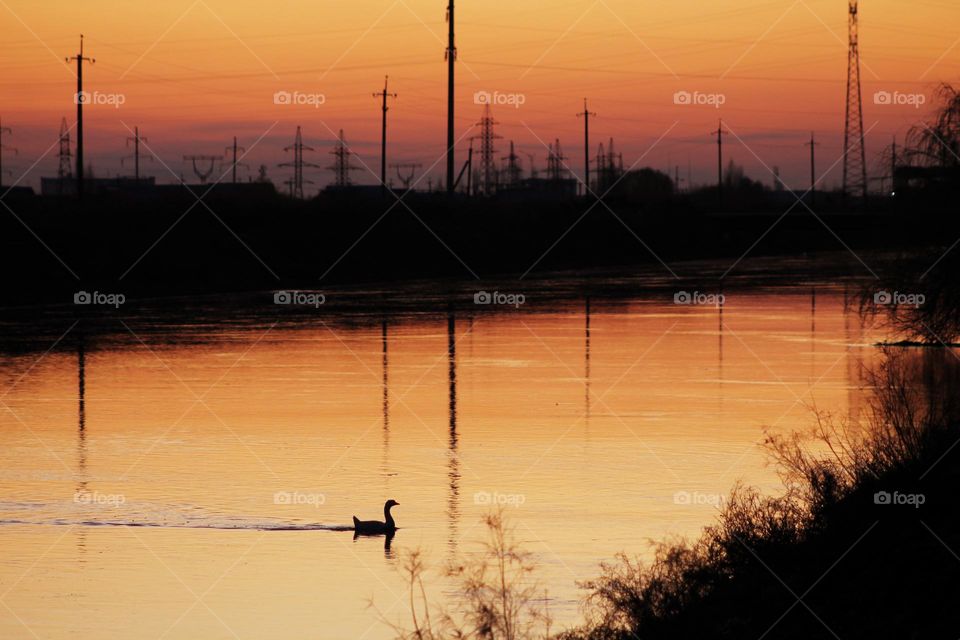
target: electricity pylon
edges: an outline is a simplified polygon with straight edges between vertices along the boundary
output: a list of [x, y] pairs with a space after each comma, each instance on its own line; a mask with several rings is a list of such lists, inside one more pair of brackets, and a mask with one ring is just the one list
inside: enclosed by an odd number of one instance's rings
[[855, 196], [867, 199], [867, 182], [865, 145], [863, 123], [858, 30], [858, 0], [849, 0], [849, 32], [848, 67], [844, 145], [843, 193], [845, 197]]

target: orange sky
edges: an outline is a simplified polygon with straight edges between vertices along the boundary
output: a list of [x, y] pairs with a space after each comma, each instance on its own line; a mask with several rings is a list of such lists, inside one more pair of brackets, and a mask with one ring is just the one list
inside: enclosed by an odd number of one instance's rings
[[[121, 167], [128, 127], [139, 126], [159, 160], [143, 166], [163, 183], [191, 170], [181, 160], [183, 154], [220, 154], [235, 134], [250, 151], [245, 160], [253, 169], [264, 163], [275, 182], [286, 180], [288, 170], [276, 167], [299, 124], [314, 151], [305, 158], [326, 168], [332, 134], [341, 127], [360, 158], [354, 180], [372, 183], [379, 160], [379, 104], [371, 94], [382, 87], [384, 73], [399, 96], [390, 112], [390, 161], [422, 163], [440, 177], [445, 137], [445, 0], [285, 1], [168, 0], [146, 3], [111, 0], [0, 0], [0, 25], [6, 38], [0, 45], [0, 117], [15, 133], [5, 139], [20, 155], [4, 154], [7, 185], [40, 159], [22, 183], [34, 185], [56, 170], [56, 149], [41, 157], [56, 141], [61, 117], [74, 121], [75, 76], [62, 58], [76, 53], [79, 32], [87, 36], [87, 53], [98, 60], [84, 71], [87, 91], [122, 95], [123, 106], [95, 105], [85, 111], [88, 157], [98, 175], [132, 172], [131, 164]], [[586, 95], [598, 117], [592, 121], [591, 147], [613, 135], [626, 164], [662, 168], [692, 166], [694, 183], [713, 180], [716, 152], [710, 136], [721, 116], [733, 134], [724, 150], [758, 180], [773, 182], [767, 167], [779, 166], [786, 183], [799, 187], [808, 183], [808, 152], [803, 145], [812, 129], [819, 133], [818, 168], [824, 172], [840, 157], [846, 69], [846, 2], [842, 0], [718, 0], [714, 2], [610, 0], [529, 0], [518, 2], [461, 0], [458, 9], [458, 98], [459, 166], [482, 108], [473, 102], [477, 90], [522, 95], [522, 106], [495, 106], [502, 153], [511, 139], [543, 169], [547, 142], [559, 137], [571, 168], [582, 174], [582, 122], [575, 117]], [[960, 23], [960, 7], [943, 0], [864, 0], [861, 4], [861, 39], [868, 155], [876, 157], [891, 140], [929, 112], [935, 84], [956, 79], [960, 70], [960, 34], [947, 26]], [[876, 91], [926, 94], [924, 106], [874, 104]], [[273, 104], [275, 91], [324, 95], [320, 107]], [[674, 104], [677, 91], [723, 94], [723, 106]], [[323, 168], [305, 171], [318, 188], [332, 177]], [[827, 177], [828, 186], [839, 181], [839, 165]], [[869, 157], [873, 175], [882, 172]]]

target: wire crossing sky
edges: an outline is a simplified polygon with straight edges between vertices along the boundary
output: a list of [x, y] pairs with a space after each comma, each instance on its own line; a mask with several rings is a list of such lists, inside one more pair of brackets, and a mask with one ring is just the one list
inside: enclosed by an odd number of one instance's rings
[[[422, 163], [435, 182], [442, 177], [445, 140], [445, 2], [441, 0], [284, 1], [269, 4], [210, 0], [169, 0], [141, 3], [0, 0], [0, 25], [6, 38], [0, 45], [0, 118], [15, 131], [7, 140], [21, 152], [3, 162], [16, 178], [36, 164], [22, 182], [36, 186], [41, 175], [55, 175], [60, 118], [74, 124], [75, 71], [64, 59], [77, 54], [80, 32], [86, 36], [86, 53], [97, 61], [83, 71], [90, 102], [85, 114], [86, 155], [95, 175], [127, 174], [125, 141], [138, 126], [158, 160], [146, 168], [163, 183], [191, 170], [181, 160], [184, 155], [220, 154], [236, 135], [248, 152], [243, 177], [255, 176], [261, 164], [278, 184], [289, 176], [278, 166], [300, 125], [305, 144], [317, 150], [303, 158], [325, 167], [337, 132], [343, 128], [360, 165], [355, 181], [374, 184], [378, 173], [380, 104], [372, 97], [389, 74], [391, 90], [401, 94], [390, 108], [390, 162]], [[628, 166], [646, 153], [642, 163], [705, 184], [715, 174], [712, 132], [721, 117], [731, 133], [725, 153], [756, 179], [772, 184], [774, 166], [788, 185], [800, 187], [808, 181], [809, 132], [816, 131], [819, 161], [825, 172], [841, 155], [846, 71], [846, 0], [715, 1], [549, 0], [463, 2], [457, 5], [458, 87], [456, 125], [463, 151], [476, 134], [485, 100], [491, 102], [498, 126], [497, 156], [506, 155], [512, 139], [522, 157], [532, 154], [541, 170], [545, 165], [548, 143], [559, 137], [574, 172], [582, 172], [582, 122], [575, 118], [586, 96], [599, 116], [590, 122], [593, 146], [613, 137]], [[932, 111], [936, 85], [960, 77], [960, 34], [947, 25], [960, 23], [960, 5], [940, 0], [865, 0], [860, 6], [860, 36], [868, 173], [880, 176], [884, 149]], [[331, 172], [313, 168], [308, 177], [321, 186], [332, 179]], [[841, 162], [827, 174], [826, 186], [839, 184]]]

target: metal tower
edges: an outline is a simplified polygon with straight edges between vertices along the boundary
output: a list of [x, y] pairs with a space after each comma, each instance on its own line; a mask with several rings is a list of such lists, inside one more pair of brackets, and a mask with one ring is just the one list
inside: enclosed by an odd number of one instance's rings
[[95, 63], [95, 59], [84, 57], [83, 52], [83, 36], [81, 33], [80, 40], [80, 51], [76, 56], [66, 59], [67, 61], [76, 60], [77, 64], [77, 92], [75, 96], [75, 100], [77, 108], [77, 126], [76, 170], [77, 190], [78, 197], [82, 198], [84, 190], [84, 169], [83, 164], [84, 160], [83, 151], [83, 105], [86, 100], [86, 95], [83, 90], [83, 62]]
[[[421, 169], [423, 165], [420, 163], [395, 163], [390, 165], [390, 167], [396, 169], [397, 177], [403, 185], [405, 190], [409, 190], [418, 169]], [[408, 171], [405, 174], [401, 171]]]
[[14, 153], [14, 154], [18, 154], [18, 150], [14, 148], [5, 146], [2, 142], [2, 138], [4, 133], [12, 135], [12, 129], [8, 127], [5, 127], [0, 124], [0, 186], [2, 186], [3, 177], [2, 160], [2, 156], [4, 149], [8, 149]]
[[849, 0], [849, 40], [844, 147], [843, 193], [847, 197], [861, 197], [865, 199], [867, 194], [867, 181], [862, 106], [858, 33], [858, 0]]
[[502, 137], [494, 133], [494, 126], [499, 123], [493, 119], [490, 103], [484, 105], [484, 113], [478, 125], [482, 131], [478, 137], [480, 141], [480, 188], [485, 195], [490, 195], [494, 192], [497, 178], [494, 141]]
[[346, 187], [351, 185], [350, 176], [350, 171], [357, 169], [350, 164], [350, 156], [353, 155], [348, 146], [345, 140], [342, 128], [339, 132], [339, 138], [333, 149], [330, 153], [335, 156], [334, 164], [327, 168], [334, 172], [334, 185], [337, 187]]
[[510, 150], [509, 154], [501, 159], [507, 161], [505, 172], [508, 185], [514, 187], [518, 186], [521, 180], [522, 170], [519, 161], [519, 157], [515, 152], [514, 143], [511, 139], [510, 146]]
[[[67, 124], [66, 118], [62, 118], [59, 140], [59, 155], [58, 177], [61, 181], [72, 177], [72, 155], [71, 148], [70, 131]], [[63, 189], [61, 184], [61, 194]]]
[[282, 163], [277, 166], [284, 167], [292, 167], [294, 170], [294, 175], [287, 183], [290, 187], [290, 193], [291, 197], [304, 199], [303, 184], [312, 182], [303, 178], [303, 168], [306, 166], [318, 168], [318, 165], [311, 163], [306, 163], [303, 158], [303, 150], [314, 151], [312, 147], [303, 145], [301, 127], [297, 126], [294, 144], [284, 148], [284, 151], [293, 151], [294, 157], [293, 162]]
[[[216, 168], [217, 163], [222, 160], [222, 156], [212, 155], [183, 155], [183, 162], [190, 162], [194, 173], [202, 184], [206, 184], [208, 180], [213, 174]], [[206, 164], [206, 169], [201, 169], [204, 163]]]
[[559, 181], [564, 177], [565, 171], [564, 166], [565, 156], [563, 156], [559, 140], [557, 138], [553, 144], [548, 146], [547, 170], [548, 178], [554, 181]]

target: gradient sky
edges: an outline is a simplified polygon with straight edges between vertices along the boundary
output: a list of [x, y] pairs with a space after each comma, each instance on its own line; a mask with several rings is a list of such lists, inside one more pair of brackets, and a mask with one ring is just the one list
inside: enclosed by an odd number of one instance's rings
[[[87, 155], [98, 176], [132, 172], [132, 163], [121, 166], [128, 129], [138, 125], [158, 159], [143, 168], [164, 183], [190, 171], [183, 154], [221, 154], [236, 134], [245, 148], [251, 173], [262, 163], [278, 185], [290, 172], [278, 166], [298, 124], [303, 126], [306, 143], [317, 150], [304, 155], [322, 168], [305, 170], [315, 189], [330, 181], [330, 142], [341, 127], [358, 157], [354, 181], [373, 183], [379, 160], [379, 102], [371, 94], [382, 87], [384, 73], [399, 96], [390, 110], [390, 162], [421, 162], [440, 178], [445, 139], [445, 0], [274, 0], [165, 0], [148, 3], [113, 0], [0, 0], [0, 26], [6, 38], [0, 45], [0, 119], [15, 132], [3, 140], [20, 153], [3, 155], [7, 185], [36, 164], [21, 183], [37, 186], [40, 176], [56, 173], [56, 144], [61, 117], [74, 124], [75, 69], [62, 60], [76, 53], [81, 31], [95, 64], [85, 69], [85, 90], [124, 96], [122, 108], [99, 104], [85, 109]], [[531, 153], [542, 170], [548, 142], [559, 137], [571, 168], [582, 174], [582, 99], [590, 97], [592, 147], [613, 135], [626, 164], [667, 169], [679, 165], [682, 179], [691, 166], [694, 184], [714, 179], [716, 152], [711, 134], [721, 116], [732, 134], [724, 154], [745, 166], [750, 176], [772, 184], [775, 165], [790, 186], [803, 187], [809, 180], [807, 140], [812, 129], [818, 133], [818, 172], [824, 172], [840, 158], [845, 94], [847, 1], [843, 0], [658, 0], [527, 0], [520, 2], [461, 0], [457, 8], [459, 166], [482, 109], [473, 102], [476, 91], [524, 95], [523, 106], [495, 106], [501, 154], [514, 139], [526, 164]], [[860, 7], [864, 118], [871, 175], [885, 173], [878, 157], [890, 140], [930, 113], [935, 85], [960, 76], [960, 30], [960, 5], [944, 0], [863, 0]], [[273, 104], [277, 90], [325, 95], [320, 108]], [[724, 94], [723, 107], [674, 105], [677, 91]], [[877, 90], [926, 96], [922, 107], [874, 104]], [[828, 187], [840, 181], [840, 163], [825, 180]]]

